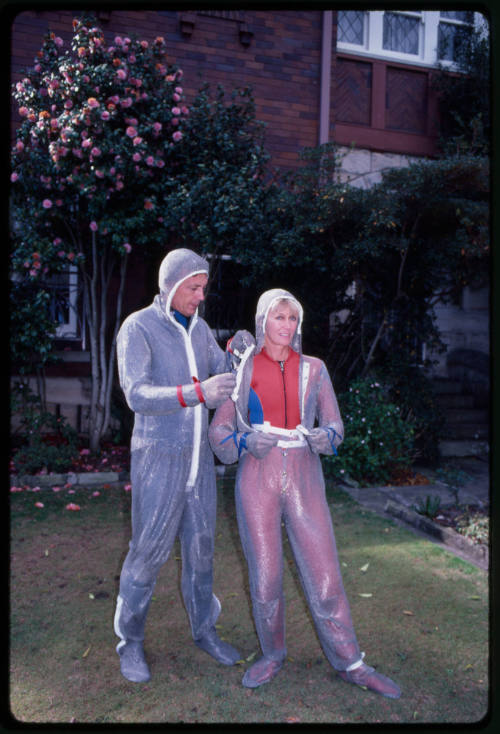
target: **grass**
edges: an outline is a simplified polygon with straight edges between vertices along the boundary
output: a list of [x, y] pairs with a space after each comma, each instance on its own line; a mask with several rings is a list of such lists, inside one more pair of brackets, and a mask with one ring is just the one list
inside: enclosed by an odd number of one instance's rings
[[[112, 624], [119, 574], [129, 541], [130, 494], [119, 488], [79, 489], [71, 495], [49, 491], [11, 493], [11, 572], [10, 709], [14, 718], [22, 722], [51, 723], [321, 723], [350, 724], [369, 723], [466, 724], [480, 721], [488, 711], [488, 581], [486, 573], [406, 530], [361, 508], [342, 492], [333, 489], [329, 496], [345, 584], [361, 648], [366, 651], [366, 661], [397, 681], [404, 691], [400, 700], [388, 700], [343, 682], [327, 662], [318, 643], [299, 585], [288, 545], [285, 539], [288, 660], [275, 680], [259, 689], [249, 690], [240, 685], [243, 672], [260, 652], [251, 617], [246, 570], [240, 547], [232, 497], [233, 478], [220, 479], [214, 590], [223, 604], [218, 633], [240, 649], [244, 663], [228, 668], [218, 664], [193, 645], [179, 590], [180, 563], [178, 546], [160, 573], [148, 619], [145, 647], [153, 678], [147, 684], [131, 684], [120, 676]], [[69, 502], [80, 505], [79, 512], [65, 509]]]

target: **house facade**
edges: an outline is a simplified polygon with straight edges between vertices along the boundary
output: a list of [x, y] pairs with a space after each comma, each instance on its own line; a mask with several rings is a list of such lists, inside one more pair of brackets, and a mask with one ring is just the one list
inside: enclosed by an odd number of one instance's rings
[[[340, 177], [354, 186], [368, 187], [380, 180], [383, 169], [408, 165], [414, 159], [434, 157], [437, 144], [437, 102], [432, 86], [432, 74], [437, 62], [453, 65], [455, 42], [470, 25], [482, 21], [479, 15], [468, 11], [260, 10], [107, 10], [97, 11], [97, 21], [110, 44], [115, 36], [138, 36], [148, 41], [163, 35], [168, 47], [168, 60], [184, 70], [183, 86], [188, 104], [204, 82], [223, 86], [228, 92], [237, 87], [252, 86], [258, 118], [266, 123], [266, 146], [276, 167], [291, 170], [300, 164], [298, 154], [303, 148], [334, 141], [343, 153]], [[47, 370], [47, 402], [57, 405], [79, 427], [84, 427], [85, 408], [89, 399], [89, 356], [73, 305], [79, 288], [72, 270], [56, 290], [55, 306], [61, 325], [59, 330], [62, 364]], [[466, 290], [461, 303], [438, 309], [439, 326], [450, 352], [459, 349], [489, 354], [488, 292]], [[11, 18], [11, 78], [14, 83], [22, 77], [22, 69], [29, 68], [47, 30], [53, 31], [68, 44], [72, 34], [73, 12], [55, 9], [22, 11]], [[129, 284], [125, 314], [143, 305], [145, 296], [140, 262], [133, 264], [134, 282]], [[445, 356], [437, 366], [437, 375], [447, 376], [450, 367]], [[20, 118], [12, 107], [12, 135]]]

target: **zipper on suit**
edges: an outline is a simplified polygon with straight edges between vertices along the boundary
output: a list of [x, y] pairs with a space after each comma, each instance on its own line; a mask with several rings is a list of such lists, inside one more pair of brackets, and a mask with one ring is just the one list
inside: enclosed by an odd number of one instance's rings
[[280, 370], [281, 370], [283, 384], [284, 402], [284, 406], [285, 428], [287, 428], [287, 397], [286, 393], [285, 372], [285, 362], [283, 361], [279, 361]]

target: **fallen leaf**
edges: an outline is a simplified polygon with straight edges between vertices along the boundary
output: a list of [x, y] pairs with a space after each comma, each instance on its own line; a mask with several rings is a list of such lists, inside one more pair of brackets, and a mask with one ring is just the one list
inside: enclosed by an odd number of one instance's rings
[[252, 653], [246, 658], [246, 662], [250, 662], [256, 657], [257, 653], [256, 651]]
[[370, 564], [368, 563], [367, 563], [361, 567], [360, 568], [359, 570], [362, 572], [366, 572], [368, 569]]
[[410, 616], [414, 616], [414, 613], [412, 611], [408, 610], [403, 610], [403, 614]]
[[361, 597], [368, 598], [373, 596], [373, 594], [371, 593], [359, 593], [358, 595]]
[[294, 716], [290, 716], [285, 719], [285, 721], [288, 723], [300, 723], [300, 719]]
[[91, 649], [91, 646], [89, 646], [85, 651], [82, 656], [82, 658], [86, 658], [88, 655]]
[[89, 597], [90, 599], [94, 599], [95, 598], [93, 593], [89, 593]]
[[465, 670], [473, 669], [473, 665], [471, 664], [467, 664], [464, 669]]

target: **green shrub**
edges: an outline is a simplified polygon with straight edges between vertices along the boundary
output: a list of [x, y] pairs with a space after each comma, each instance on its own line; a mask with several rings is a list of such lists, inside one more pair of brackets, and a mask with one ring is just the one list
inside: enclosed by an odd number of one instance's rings
[[12, 457], [13, 469], [18, 474], [34, 474], [41, 471], [52, 472], [64, 472], [70, 469], [73, 461], [78, 455], [78, 434], [67, 422], [65, 418], [54, 414], [43, 408], [40, 398], [36, 395], [24, 383], [17, 383], [13, 388], [11, 405], [13, 414], [17, 414], [20, 423], [19, 434], [22, 443], [14, 452]]
[[425, 499], [420, 501], [413, 506], [417, 513], [423, 515], [432, 519], [436, 516], [441, 506], [441, 498], [437, 495], [429, 496], [431, 495], [426, 495]]
[[358, 379], [352, 383], [348, 390], [339, 396], [339, 404], [344, 424], [345, 438], [338, 450], [338, 456], [323, 457], [326, 476], [336, 479], [344, 479], [349, 477], [363, 484], [378, 484], [387, 483], [396, 469], [406, 469], [410, 467], [414, 458], [414, 448], [413, 441], [414, 429], [412, 419], [402, 419], [399, 407], [392, 403], [387, 396], [387, 389], [379, 383], [368, 379]]

